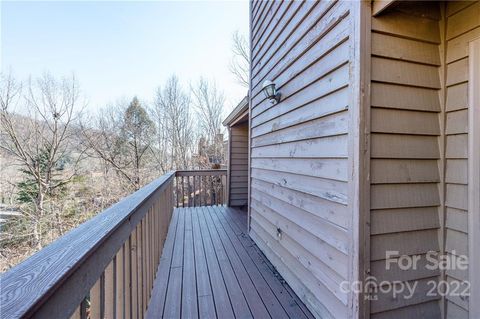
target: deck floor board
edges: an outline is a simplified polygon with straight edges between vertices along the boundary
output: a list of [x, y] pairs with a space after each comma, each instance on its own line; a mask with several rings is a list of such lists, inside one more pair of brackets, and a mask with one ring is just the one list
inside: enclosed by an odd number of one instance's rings
[[175, 209], [155, 281], [151, 300], [148, 307], [147, 318], [295, 318], [313, 318], [310, 313], [250, 238], [247, 233], [247, 220], [245, 212], [224, 206], [208, 206], [210, 207], [181, 208]]

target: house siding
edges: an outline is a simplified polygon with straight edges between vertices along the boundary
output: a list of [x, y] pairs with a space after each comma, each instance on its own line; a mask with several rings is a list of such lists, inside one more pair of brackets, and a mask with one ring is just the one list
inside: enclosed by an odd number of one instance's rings
[[[468, 189], [468, 175], [467, 171], [468, 159], [468, 115], [469, 41], [480, 37], [480, 2], [460, 1], [462, 2], [449, 2], [446, 7], [447, 22], [446, 27], [446, 85], [445, 128], [446, 144], [445, 155], [445, 185], [446, 189], [445, 208], [445, 250], [447, 254], [468, 255], [468, 213], [468, 203], [467, 199]], [[459, 297], [447, 296], [446, 301], [446, 310], [447, 318], [468, 318], [468, 299]], [[448, 270], [445, 275], [445, 279], [449, 282], [468, 280], [468, 270]]]
[[247, 205], [248, 197], [248, 124], [238, 124], [229, 128], [230, 132], [230, 151], [229, 160], [230, 158], [229, 167], [229, 206], [243, 206]]
[[[250, 235], [294, 290], [318, 318], [346, 318], [352, 316], [352, 297], [340, 290], [340, 283], [352, 277], [352, 210], [349, 206], [349, 108], [352, 98], [352, 60], [353, 52], [351, 2], [305, 1], [265, 1], [251, 3], [251, 76], [250, 113], [251, 117], [250, 220]], [[272, 105], [261, 92], [262, 83], [267, 79], [274, 81], [282, 95], [280, 103]]]
[[[441, 56], [441, 14], [439, 5], [420, 5], [414, 2], [400, 4], [376, 17], [372, 17], [371, 52], [371, 190], [371, 245], [370, 264], [371, 274], [378, 282], [389, 281], [417, 282], [418, 286], [414, 298], [406, 299], [398, 295], [396, 299], [389, 293], [378, 293], [377, 298], [370, 303], [371, 318], [437, 318], [441, 317], [439, 296], [427, 296], [426, 292], [432, 286], [428, 282], [440, 280], [440, 271], [425, 269], [426, 253], [430, 251], [441, 251], [440, 235], [442, 206], [441, 186], [442, 174], [442, 143]], [[400, 255], [420, 256], [420, 268], [404, 271], [394, 268], [386, 271], [386, 251], [398, 251]]]

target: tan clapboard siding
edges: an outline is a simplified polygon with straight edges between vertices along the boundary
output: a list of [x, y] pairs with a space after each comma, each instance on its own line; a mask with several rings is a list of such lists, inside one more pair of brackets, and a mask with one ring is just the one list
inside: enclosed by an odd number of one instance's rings
[[435, 229], [440, 227], [439, 218], [439, 211], [438, 207], [418, 207], [414, 208], [404, 208], [384, 209], [372, 210], [371, 227], [371, 233], [372, 235], [419, 230], [428, 229]]
[[468, 58], [463, 58], [463, 59], [453, 62], [447, 65], [447, 78], [446, 82], [447, 86], [450, 86], [458, 84], [464, 82], [468, 81]]
[[[371, 273], [378, 281], [400, 281], [413, 283], [417, 281], [418, 285], [413, 298], [406, 299], [401, 296], [393, 298], [392, 293], [378, 294], [378, 299], [370, 301], [371, 318], [438, 318], [440, 314], [439, 297], [429, 297], [425, 294], [430, 288], [428, 281], [438, 281], [440, 272], [426, 269], [426, 252], [440, 250], [439, 236], [441, 208], [440, 184], [442, 180], [440, 166], [441, 153], [440, 144], [442, 111], [439, 90], [442, 86], [440, 75], [441, 58], [440, 49], [439, 6], [435, 4], [410, 2], [400, 2], [383, 14], [372, 18], [371, 113], [371, 159], [370, 163], [371, 177], [370, 200], [371, 213], [370, 218], [371, 228], [370, 245]], [[386, 270], [386, 251], [399, 251], [400, 255], [415, 255], [420, 257], [419, 268], [403, 271], [399, 267]]]
[[372, 261], [386, 259], [386, 251], [399, 251], [399, 255], [412, 255], [425, 254], [430, 251], [439, 251], [438, 232], [436, 229], [429, 229], [427, 230], [415, 231], [403, 233], [402, 232], [378, 235], [372, 235], [371, 240], [371, 257]]
[[[411, 298], [406, 298], [409, 294], [408, 289], [406, 289], [397, 295], [395, 299], [393, 299], [390, 293], [382, 293], [380, 290], [378, 294], [378, 299], [371, 302], [371, 313], [377, 313], [394, 309], [404, 309], [412, 306], [416, 308], [421, 306], [426, 315], [422, 315], [416, 318], [425, 318], [433, 312], [438, 316], [433, 318], [440, 318], [439, 313], [439, 308], [437, 303], [437, 309], [428, 307], [425, 306], [427, 302], [440, 299], [440, 296], [428, 295], [428, 293], [432, 288], [431, 281], [435, 279], [435, 277], [417, 280], [408, 284], [412, 285], [416, 283], [415, 292]], [[402, 318], [408, 318], [407, 316]]]
[[292, 205], [300, 208], [331, 223], [347, 229], [349, 224], [349, 214], [346, 206], [317, 196], [299, 192], [290, 188], [262, 181], [258, 179], [254, 179], [252, 182], [252, 186], [259, 190], [288, 203]]
[[[348, 129], [348, 112], [337, 112], [338, 113], [326, 116], [322, 116], [306, 122], [301, 122], [292, 126], [284, 128], [279, 124], [277, 130], [275, 125], [272, 127], [272, 131], [266, 134], [259, 136], [255, 134], [252, 134], [253, 139], [252, 143], [252, 147], [297, 141], [302, 140], [306, 140], [315, 138], [346, 134]], [[318, 109], [326, 106], [321, 104], [317, 104]], [[347, 109], [344, 106], [342, 110]], [[251, 131], [254, 133], [255, 129]]]
[[247, 182], [248, 170], [248, 124], [239, 124], [234, 126], [230, 127], [230, 151], [229, 176], [228, 186], [229, 202], [229, 206], [242, 206], [247, 204], [248, 198], [248, 186]]
[[476, 1], [476, 2], [451, 16], [448, 17], [447, 28], [447, 39], [449, 40], [466, 32], [472, 30], [480, 25], [480, 2]]
[[464, 159], [468, 158], [468, 134], [461, 134], [457, 135], [446, 135], [446, 153], [445, 155], [447, 159]]
[[[354, 311], [349, 304], [351, 296], [340, 291], [340, 283], [352, 275], [351, 255], [352, 239], [351, 231], [352, 217], [349, 206], [350, 153], [349, 131], [351, 123], [349, 108], [352, 98], [351, 80], [353, 75], [351, 61], [353, 51], [351, 2], [341, 1], [307, 1], [283, 2], [272, 5], [265, 19], [254, 16], [252, 23], [255, 27], [252, 45], [252, 78], [250, 99], [251, 129], [250, 192], [251, 234], [261, 248], [315, 316], [327, 318], [347, 318]], [[274, 81], [282, 96], [280, 103], [272, 104], [265, 98], [261, 88], [266, 79]], [[279, 238], [277, 228], [283, 233]]]
[[449, 207], [458, 209], [467, 210], [468, 208], [467, 197], [468, 189], [467, 185], [455, 184], [447, 183], [446, 188], [446, 206]]
[[453, 230], [459, 231], [464, 233], [468, 233], [468, 212], [463, 210], [447, 207], [446, 212], [446, 227]]
[[287, 157], [300, 158], [313, 158], [317, 157], [328, 158], [343, 158], [347, 157], [347, 140], [348, 136], [345, 134], [341, 135], [331, 136], [326, 137], [314, 138], [291, 142], [255, 147], [252, 151], [251, 158], [262, 157], [282, 157], [289, 158]]
[[430, 269], [426, 267], [432, 264], [431, 260], [433, 256], [430, 256], [430, 260], [428, 259], [426, 254], [419, 254], [417, 262], [417, 269], [404, 269], [400, 268], [398, 264], [394, 263], [389, 263], [385, 260], [372, 261], [371, 266], [371, 274], [376, 278], [378, 282], [387, 281], [409, 281], [432, 277], [440, 274], [440, 270], [436, 269]]
[[425, 19], [417, 18], [405, 13], [399, 12], [395, 12], [380, 16], [372, 19], [372, 30], [393, 35], [397, 37], [400, 37], [418, 40], [419, 42], [440, 43], [440, 36], [438, 30], [438, 22], [430, 19]]
[[[469, 71], [468, 67], [469, 59], [469, 42], [480, 36], [480, 1], [455, 3], [450, 1], [447, 5], [447, 13], [450, 12], [447, 23], [446, 62], [447, 67], [446, 82], [447, 86], [446, 109], [445, 117], [446, 121], [445, 133], [446, 137], [445, 168], [446, 196], [445, 200], [446, 212], [445, 252], [457, 255], [468, 255], [468, 204], [467, 199], [468, 185], [468, 85]], [[468, 318], [468, 299], [463, 299], [453, 296], [446, 296], [446, 310], [447, 318]], [[468, 279], [468, 271], [446, 271], [446, 277], [449, 282]]]
[[[343, 64], [325, 74], [321, 74], [314, 72], [310, 75], [314, 78], [304, 87], [300, 88], [296, 88], [295, 95], [285, 96], [283, 102], [275, 107], [271, 107], [271, 103], [269, 101], [265, 101], [266, 110], [263, 112], [256, 115], [254, 111], [252, 111], [252, 127], [255, 127], [267, 121], [271, 120], [292, 110], [302, 106], [319, 98], [326, 96], [339, 89], [348, 85], [350, 75], [348, 65]], [[303, 83], [301, 75], [298, 79], [299, 84]], [[285, 90], [281, 92], [284, 94]]]
[[309, 176], [338, 181], [348, 181], [348, 176], [347, 171], [348, 161], [344, 159], [333, 159], [315, 158], [311, 159], [295, 158], [273, 158], [252, 158], [251, 163], [251, 167], [261, 169], [292, 174]]
[[440, 182], [439, 172], [436, 159], [419, 160], [407, 159], [371, 159], [371, 179], [373, 184], [410, 183], [436, 183]]
[[[317, 280], [313, 280], [311, 271], [300, 265], [296, 258], [289, 253], [284, 247], [278, 244], [276, 238], [271, 236], [268, 230], [264, 230], [255, 220], [252, 220], [251, 225], [250, 235], [254, 241], [258, 243], [258, 246], [281, 274], [300, 298], [304, 301], [308, 301], [308, 306], [315, 314], [323, 314], [323, 318], [348, 318], [348, 307], [339, 305], [340, 301], [336, 301], [332, 308], [333, 314], [326, 308], [330, 300], [324, 297], [333, 296], [328, 289], [324, 288]], [[301, 278], [307, 278], [311, 279], [304, 282]], [[322, 297], [322, 303], [320, 300]]]
[[371, 111], [371, 132], [407, 134], [416, 135], [438, 135], [439, 131], [439, 121], [438, 114], [427, 112], [417, 112], [409, 110], [397, 110], [377, 108], [373, 108]]
[[436, 319], [441, 318], [440, 308], [438, 305], [438, 301], [430, 301], [428, 302], [397, 309], [383, 312], [371, 315], [371, 319], [396, 319], [413, 318], [432, 319]]
[[[438, 67], [390, 59], [376, 57], [372, 57], [372, 80], [380, 82], [415, 86], [420, 87], [439, 89], [440, 87], [440, 83], [438, 73]], [[384, 71], [388, 69], [388, 73]]]
[[461, 282], [463, 281], [447, 275], [446, 280], [447, 281], [449, 288], [450, 286], [450, 291], [457, 291], [457, 293], [447, 294], [446, 297], [447, 301], [455, 304], [459, 306], [464, 309], [468, 309], [468, 299], [459, 295], [459, 293], [463, 292], [468, 291], [469, 288], [467, 283]]
[[439, 191], [437, 183], [423, 183], [421, 184], [386, 184], [372, 185], [371, 190], [371, 208], [374, 209], [400, 208], [413, 207], [421, 207], [436, 206], [440, 205]]
[[438, 145], [438, 138], [434, 136], [402, 135], [394, 134], [372, 134], [371, 141], [371, 154], [372, 158], [389, 158], [393, 159], [397, 158], [414, 159], [438, 159], [440, 155]]
[[438, 91], [435, 89], [422, 88], [377, 82], [373, 82], [371, 85], [371, 102], [372, 106], [377, 107], [421, 111], [440, 112], [440, 102], [438, 98]]
[[445, 134], [449, 135], [451, 134], [455, 134], [468, 133], [468, 110], [459, 110], [461, 111], [449, 112], [446, 115], [446, 127]]
[[462, 83], [456, 85], [447, 87], [446, 108], [446, 112], [464, 109], [468, 108], [467, 97], [468, 99], [468, 83]]
[[[303, 247], [300, 251], [308, 251], [310, 255], [314, 256], [318, 263], [322, 265], [321, 271], [314, 275], [318, 278], [324, 278], [325, 275], [330, 276], [338, 284], [345, 279], [348, 274], [348, 256], [337, 251], [316, 236], [310, 232], [306, 231], [301, 227], [277, 214], [270, 208], [256, 200], [252, 199], [252, 210], [255, 212], [251, 215], [258, 214], [255, 219], [262, 224], [266, 221], [276, 227], [271, 230], [276, 232], [277, 228], [281, 228], [287, 224], [292, 227], [287, 229], [281, 234], [282, 240], [285, 235], [294, 240]], [[336, 285], [329, 286], [336, 291]], [[343, 263], [341, 267], [337, 267], [337, 263]], [[327, 279], [323, 282], [330, 282]], [[292, 254], [296, 253], [294, 250]]]
[[372, 33], [372, 55], [383, 57], [392, 58], [400, 60], [435, 65], [440, 65], [440, 58], [437, 44], [426, 43], [413, 40], [400, 38], [378, 33]]
[[461, 307], [450, 301], [447, 301], [446, 312], [446, 316], [447, 318], [458, 319], [469, 319], [469, 315], [467, 310]]
[[[276, 41], [277, 50], [268, 52], [262, 57], [258, 57], [265, 63], [260, 63], [252, 68], [252, 75], [260, 80], [258, 81], [263, 81], [267, 75], [277, 78], [286, 70], [295, 70], [295, 66], [291, 67], [298, 60], [306, 59], [313, 45], [323, 40], [336, 24], [339, 24], [348, 13], [349, 4], [337, 3], [330, 1], [322, 1], [312, 5], [311, 1], [307, 1], [305, 7], [311, 7], [313, 8], [306, 17], [298, 24], [291, 34], [282, 33], [286, 41]], [[261, 91], [261, 83], [254, 82], [251, 87], [252, 99], [254, 101]], [[314, 58], [319, 58], [322, 56], [313, 50]], [[254, 111], [258, 104], [252, 102], [253, 109]], [[325, 43], [328, 43], [330, 47], [334, 46], [325, 39]], [[308, 66], [309, 62], [305, 61], [303, 67]], [[283, 85], [284, 81], [278, 83], [279, 87]], [[254, 66], [257, 63], [253, 61]]]
[[[308, 276], [309, 280], [304, 283], [305, 287], [313, 293], [314, 295], [319, 297], [319, 301], [313, 301], [316, 303], [321, 303], [322, 307], [329, 311], [332, 318], [347, 318], [348, 306], [341, 299], [329, 290], [325, 284], [321, 282], [318, 278], [314, 276], [313, 271], [310, 267], [305, 267], [302, 263], [298, 261], [297, 255], [301, 255], [307, 257], [302, 253], [304, 249], [308, 252], [308, 247], [313, 250], [313, 246], [305, 246], [303, 243], [297, 246], [293, 245], [294, 240], [289, 240], [287, 233], [279, 240], [270, 236], [271, 232], [276, 231], [277, 227], [271, 223], [260, 215], [256, 219], [252, 219], [251, 226], [253, 231], [261, 236], [263, 241], [273, 246], [274, 249], [279, 252], [284, 264], [288, 267], [296, 266], [294, 270], [294, 273], [301, 276]], [[290, 243], [293, 247], [291, 248], [296, 248], [293, 253], [284, 247]], [[279, 242], [283, 243], [279, 245], [273, 245], [273, 243], [277, 243]], [[256, 215], [254, 209], [252, 215]], [[349, 259], [345, 259], [345, 263], [347, 263]], [[334, 287], [337, 285], [331, 285]]]
[[[320, 246], [324, 247], [322, 252], [325, 263], [331, 263], [328, 256], [341, 255], [346, 255], [348, 252], [348, 235], [346, 230], [323, 219], [317, 217], [309, 213], [304, 210], [289, 204], [265, 193], [260, 190], [256, 189], [257, 191], [251, 197], [256, 200], [256, 205], [251, 205], [256, 207], [259, 212], [265, 211], [264, 217], [274, 217], [281, 216], [285, 218], [296, 225], [300, 226], [300, 230], [304, 230], [321, 240]], [[318, 250], [311, 252], [315, 254]]]
[[445, 182], [447, 183], [462, 184], [466, 184], [468, 179], [468, 166], [467, 168], [468, 160], [466, 159], [446, 159], [446, 173]]

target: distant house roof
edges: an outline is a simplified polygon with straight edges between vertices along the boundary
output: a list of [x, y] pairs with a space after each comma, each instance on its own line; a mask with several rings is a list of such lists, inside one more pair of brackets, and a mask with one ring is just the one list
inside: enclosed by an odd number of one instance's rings
[[244, 119], [242, 118], [248, 118], [249, 105], [248, 100], [248, 95], [242, 99], [242, 100], [226, 118], [222, 123], [225, 126], [230, 126], [235, 124], [242, 120]]

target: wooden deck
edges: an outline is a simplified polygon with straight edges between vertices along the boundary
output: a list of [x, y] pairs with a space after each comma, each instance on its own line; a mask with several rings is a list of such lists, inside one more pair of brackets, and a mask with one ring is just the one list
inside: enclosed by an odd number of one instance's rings
[[147, 318], [283, 318], [314, 318], [253, 242], [247, 235], [247, 222], [246, 213], [239, 210], [221, 206], [176, 208], [173, 215], [147, 312]]

